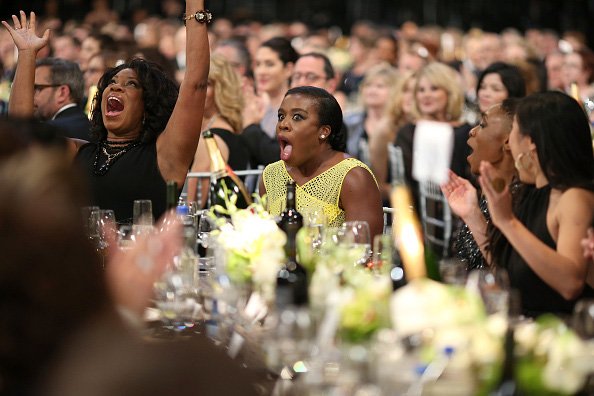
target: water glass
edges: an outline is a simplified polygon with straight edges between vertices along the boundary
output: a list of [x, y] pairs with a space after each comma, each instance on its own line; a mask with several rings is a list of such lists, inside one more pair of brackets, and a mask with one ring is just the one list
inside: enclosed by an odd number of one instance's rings
[[439, 267], [440, 277], [444, 283], [448, 284], [457, 285], [464, 285], [466, 282], [468, 272], [466, 269], [466, 264], [461, 260], [454, 257], [446, 258], [439, 261]]
[[580, 337], [586, 340], [594, 339], [594, 298], [587, 298], [578, 301], [575, 306], [572, 317], [572, 327]]
[[477, 290], [480, 294], [484, 302], [487, 314], [500, 313], [508, 314], [509, 308], [510, 284], [508, 275], [505, 269], [499, 267], [492, 269], [480, 269], [472, 271], [469, 275], [466, 284], [467, 288]]
[[154, 219], [152, 209], [152, 200], [135, 200], [133, 204], [133, 231], [135, 235], [144, 234], [149, 232], [153, 229]]

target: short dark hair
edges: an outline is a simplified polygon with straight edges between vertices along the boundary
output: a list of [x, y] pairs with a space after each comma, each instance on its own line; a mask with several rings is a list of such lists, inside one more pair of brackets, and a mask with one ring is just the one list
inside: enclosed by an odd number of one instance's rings
[[293, 47], [289, 39], [282, 37], [274, 37], [262, 43], [259, 47], [265, 47], [269, 48], [278, 54], [279, 58], [283, 63], [285, 65], [289, 63], [295, 63], [299, 56], [295, 49]]
[[500, 76], [502, 82], [508, 93], [508, 97], [519, 98], [526, 96], [526, 83], [519, 68], [513, 65], [503, 62], [495, 62], [490, 65], [484, 70], [483, 70], [479, 76], [476, 88], [477, 95], [483, 80], [489, 74], [496, 74]]
[[50, 70], [50, 83], [52, 84], [67, 85], [70, 90], [70, 98], [71, 102], [76, 104], [81, 103], [84, 96], [84, 76], [78, 64], [74, 62], [63, 59], [51, 57], [41, 59], [36, 62], [36, 67], [48, 66]]
[[577, 101], [564, 93], [551, 91], [532, 94], [519, 102], [516, 114], [520, 134], [531, 138], [536, 147], [540, 167], [553, 188], [565, 190], [571, 187], [585, 186], [591, 186], [594, 179], [594, 157], [589, 122], [585, 112]]
[[158, 64], [139, 58], [135, 58], [130, 61], [107, 70], [100, 79], [95, 97], [95, 105], [92, 112], [92, 119], [91, 135], [94, 140], [104, 140], [107, 136], [107, 131], [104, 125], [101, 110], [102, 96], [111, 79], [123, 69], [130, 69], [134, 70], [143, 89], [144, 110], [145, 108], [143, 127], [140, 138], [145, 143], [154, 141], [165, 128], [174, 108], [178, 95], [178, 89], [174, 81], [167, 77]]
[[332, 148], [337, 151], [345, 152], [346, 148], [346, 132], [343, 126], [342, 110], [333, 95], [321, 88], [310, 86], [301, 86], [289, 89], [285, 95], [285, 97], [290, 95], [297, 94], [311, 98], [315, 101], [320, 125], [329, 125], [331, 132], [327, 140]]
[[306, 57], [311, 57], [322, 60], [324, 65], [324, 71], [326, 80], [334, 79], [335, 75], [335, 71], [333, 66], [329, 58], [324, 54], [317, 52], [309, 52], [299, 56], [298, 60], [299, 59]]

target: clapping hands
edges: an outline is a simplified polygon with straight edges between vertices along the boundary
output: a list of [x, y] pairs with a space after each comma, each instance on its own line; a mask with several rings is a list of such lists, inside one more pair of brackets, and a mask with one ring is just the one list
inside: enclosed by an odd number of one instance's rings
[[480, 208], [479, 208], [476, 188], [467, 180], [457, 175], [457, 174], [450, 170], [449, 173], [449, 180], [444, 184], [441, 187], [442, 192], [446, 198], [453, 212], [467, 223], [469, 217], [474, 213], [480, 212]]
[[515, 218], [512, 209], [512, 200], [508, 185], [503, 184], [503, 188], [501, 190], [501, 179], [497, 174], [492, 164], [482, 160], [480, 167], [480, 172], [479, 183], [487, 201], [491, 219], [494, 225], [500, 228]]

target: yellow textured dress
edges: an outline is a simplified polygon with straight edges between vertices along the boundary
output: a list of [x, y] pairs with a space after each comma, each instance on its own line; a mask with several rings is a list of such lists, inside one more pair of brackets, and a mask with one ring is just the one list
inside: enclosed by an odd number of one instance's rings
[[[339, 206], [340, 193], [345, 176], [352, 168], [359, 167], [366, 169], [375, 178], [368, 166], [355, 158], [347, 158], [302, 185], [296, 185], [296, 205], [298, 211], [303, 212], [305, 208], [311, 208], [322, 209], [326, 216], [329, 227], [340, 227], [345, 220], [345, 212]], [[263, 180], [267, 196], [267, 211], [274, 216], [280, 215], [286, 204], [286, 182], [292, 179], [286, 168], [283, 160], [268, 165], [263, 172]]]

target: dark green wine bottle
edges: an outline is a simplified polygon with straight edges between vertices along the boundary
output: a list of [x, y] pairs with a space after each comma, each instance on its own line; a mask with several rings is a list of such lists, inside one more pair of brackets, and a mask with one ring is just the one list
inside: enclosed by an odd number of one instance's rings
[[234, 205], [239, 209], [246, 209], [252, 202], [251, 198], [241, 179], [239, 179], [227, 165], [223, 158], [214, 136], [210, 130], [206, 130], [202, 134], [205, 143], [210, 157], [210, 167], [212, 174], [209, 195], [209, 206], [220, 205], [223, 207], [227, 207], [225, 199], [234, 194], [238, 198]]
[[296, 239], [297, 233], [303, 225], [303, 218], [296, 208], [296, 186], [294, 181], [291, 180], [287, 182], [287, 193], [286, 206], [277, 225], [286, 233], [287, 239], [285, 247], [286, 261], [283, 267], [279, 272], [277, 276], [276, 302], [277, 308], [282, 309], [290, 305], [299, 306], [307, 304], [308, 300], [307, 273], [304, 267], [300, 265], [297, 259], [296, 248]]

